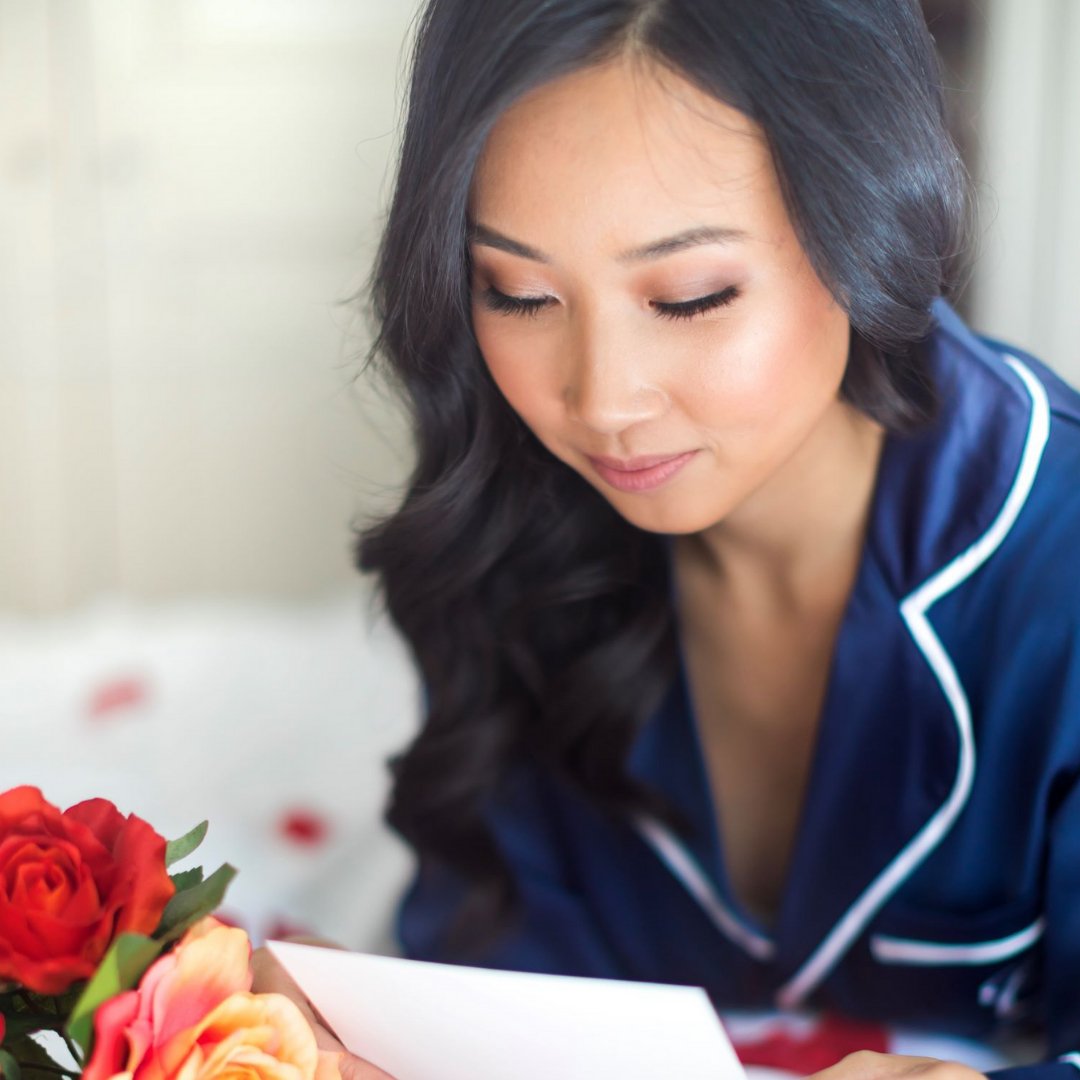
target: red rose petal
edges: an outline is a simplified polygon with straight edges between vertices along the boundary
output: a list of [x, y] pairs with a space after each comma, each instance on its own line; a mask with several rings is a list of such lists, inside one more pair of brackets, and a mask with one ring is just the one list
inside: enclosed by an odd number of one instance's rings
[[102, 908], [101, 898], [96, 883], [91, 875], [84, 870], [78, 880], [78, 884], [64, 913], [64, 917], [67, 921], [78, 924], [87, 924], [92, 922], [99, 914]]
[[30, 910], [38, 910], [55, 916], [65, 908], [72, 892], [69, 877], [49, 859], [34, 863], [25, 863], [18, 868], [11, 897], [13, 901]]
[[95, 839], [109, 851], [113, 851], [117, 840], [130, 820], [136, 820], [133, 816], [125, 817], [110, 801], [99, 798], [92, 798], [71, 806], [63, 814], [64, 822], [77, 821], [91, 832]]
[[278, 832], [285, 839], [300, 846], [317, 846], [325, 842], [330, 830], [327, 820], [313, 811], [298, 808], [286, 812], [279, 821]]
[[26, 924], [37, 940], [38, 944], [34, 954], [39, 958], [58, 957], [82, 957], [89, 932], [94, 930], [94, 926], [78, 925], [71, 925], [47, 911], [27, 911]]
[[0, 981], [11, 980], [44, 994], [61, 994], [76, 980], [91, 975], [117, 933], [126, 930], [150, 934], [156, 927], [164, 907], [176, 892], [164, 863], [165, 840], [136, 815], [124, 816], [107, 800], [90, 799], [63, 813], [46, 801], [38, 788], [24, 786], [0, 793]]
[[122, 882], [126, 887], [126, 894], [123, 898], [124, 909], [120, 914], [116, 928], [118, 932], [153, 933], [165, 907], [176, 891], [165, 865], [166, 841], [144, 821], [132, 815], [128, 818], [124, 831], [117, 839], [114, 854], [123, 875], [118, 879], [117, 890]]
[[0, 835], [5, 835], [13, 824], [25, 828], [27, 822], [34, 821], [38, 815], [58, 820], [61, 814], [58, 809], [45, 801], [40, 789], [29, 785], [23, 785], [8, 790], [0, 795]]
[[25, 913], [13, 905], [0, 901], [0, 924], [3, 928], [3, 934], [0, 938], [0, 980], [14, 978], [8, 972], [3, 957], [11, 952], [28, 955], [34, 954], [41, 944], [28, 926]]

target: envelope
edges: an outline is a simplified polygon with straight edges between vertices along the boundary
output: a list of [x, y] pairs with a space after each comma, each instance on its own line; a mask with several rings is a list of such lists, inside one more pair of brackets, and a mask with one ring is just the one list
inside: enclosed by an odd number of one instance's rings
[[745, 1080], [745, 1074], [705, 992], [701, 988], [491, 970], [356, 953], [283, 942], [267, 942], [269, 948], [348, 1049], [401, 1080], [649, 1080], [678, 1076], [679, 1080]]

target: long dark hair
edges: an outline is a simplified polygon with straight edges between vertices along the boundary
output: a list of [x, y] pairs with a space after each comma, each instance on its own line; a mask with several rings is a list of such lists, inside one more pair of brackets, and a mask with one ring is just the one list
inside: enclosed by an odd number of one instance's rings
[[487, 372], [470, 326], [466, 207], [475, 164], [496, 117], [523, 93], [554, 78], [630, 49], [669, 68], [759, 123], [768, 141], [790, 218], [816, 271], [851, 319], [851, 351], [842, 390], [849, 402], [897, 433], [913, 429], [932, 415], [935, 399], [923, 343], [931, 326], [930, 304], [960, 284], [968, 205], [966, 174], [945, 126], [938, 60], [916, 0], [430, 0], [419, 22], [397, 181], [370, 289], [377, 332], [372, 356], [409, 405], [418, 458], [399, 510], [362, 533], [357, 564], [378, 574], [390, 614], [410, 645], [428, 696], [420, 735], [396, 761], [388, 820], [424, 859], [438, 860], [468, 880], [474, 920], [506, 909], [513, 887], [483, 817], [485, 805], [522, 756], [584, 791], [603, 810], [643, 809], [672, 818], [664, 804], [624, 774], [626, 749], [671, 682], [676, 655], [664, 540], [626, 523], [583, 479], [547, 452], [506, 404]]

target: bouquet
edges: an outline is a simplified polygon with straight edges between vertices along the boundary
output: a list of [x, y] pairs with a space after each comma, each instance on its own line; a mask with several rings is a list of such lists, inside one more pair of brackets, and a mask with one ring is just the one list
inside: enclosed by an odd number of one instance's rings
[[317, 1050], [313, 1033], [297, 1006], [281, 994], [252, 994], [251, 945], [245, 932], [212, 917], [236, 871], [226, 864], [205, 878], [201, 867], [169, 874], [169, 868], [196, 850], [206, 833], [206, 821], [178, 840], [167, 842], [136, 815], [124, 816], [106, 799], [90, 799], [62, 811], [47, 802], [38, 788], [23, 785], [0, 794], [0, 1072], [5, 1080], [189, 1080], [203, 1080], [240, 1071], [254, 1080], [340, 1080], [337, 1054]]

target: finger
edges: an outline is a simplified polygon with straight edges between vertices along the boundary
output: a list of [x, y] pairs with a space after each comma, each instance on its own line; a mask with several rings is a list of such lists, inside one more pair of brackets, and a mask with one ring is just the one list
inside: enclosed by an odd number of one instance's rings
[[297, 984], [267, 948], [263, 947], [254, 951], [252, 955], [252, 966], [254, 978], [253, 991], [260, 993], [280, 993], [294, 1002], [312, 1028], [317, 1046], [320, 1050], [340, 1053], [338, 1065], [342, 1080], [393, 1080], [390, 1074], [349, 1052], [326, 1021], [317, 1012]]
[[878, 1053], [871, 1051], [859, 1051], [848, 1055], [832, 1066], [812, 1075], [806, 1080], [980, 1080], [982, 1074], [958, 1063], [926, 1057]]
[[918, 1059], [905, 1056], [877, 1053], [873, 1051], [864, 1050], [848, 1054], [833, 1065], [812, 1075], [806, 1080], [876, 1080], [887, 1075], [895, 1076], [902, 1072], [906, 1072], [911, 1064], [917, 1061], [927, 1061], [931, 1059]]
[[379, 1080], [379, 1078], [393, 1079], [390, 1075], [373, 1064], [349, 1052], [322, 1018], [310, 1008], [304, 1010], [315, 1034], [316, 1043], [320, 1050], [335, 1052], [339, 1053], [338, 1067], [342, 1080]]
[[250, 964], [253, 976], [253, 991], [257, 993], [266, 992], [279, 992], [291, 997], [304, 996], [295, 982], [265, 945], [252, 951]]
[[395, 1080], [392, 1076], [371, 1063], [350, 1054], [344, 1054], [339, 1062], [339, 1069], [343, 1080]]
[[279, 993], [289, 998], [300, 1010], [315, 1032], [317, 1045], [320, 1049], [345, 1052], [345, 1048], [327, 1023], [316, 1011], [297, 983], [265, 946], [253, 951], [251, 962], [253, 977], [253, 991], [257, 993]]

